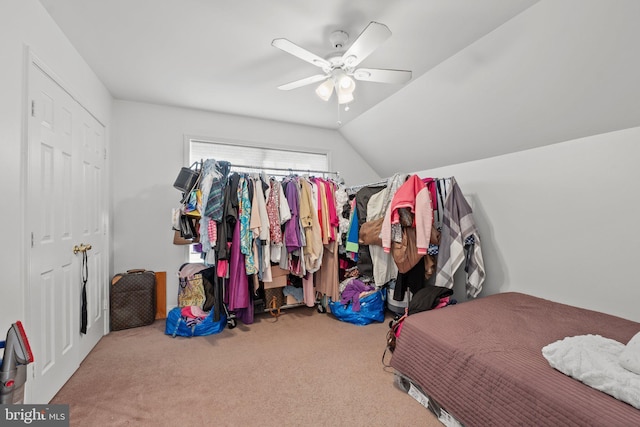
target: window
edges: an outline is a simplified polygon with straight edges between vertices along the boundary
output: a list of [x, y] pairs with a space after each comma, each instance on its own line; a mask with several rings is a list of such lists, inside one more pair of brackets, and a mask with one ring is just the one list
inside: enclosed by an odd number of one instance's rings
[[259, 169], [244, 168], [240, 166], [251, 166], [263, 168], [268, 175], [281, 175], [286, 174], [287, 169], [291, 169], [294, 173], [304, 173], [304, 171], [328, 171], [328, 153], [309, 152], [259, 147], [239, 144], [189, 139], [189, 151], [190, 165], [200, 160], [214, 158], [212, 159], [229, 161], [233, 165], [240, 165], [233, 168], [233, 171], [259, 172]]
[[[245, 172], [260, 172], [260, 169], [252, 168], [245, 168], [241, 166], [250, 166], [262, 168], [268, 176], [275, 175], [287, 175], [289, 169], [294, 173], [301, 174], [308, 170], [311, 174], [329, 170], [329, 161], [327, 153], [298, 151], [281, 149], [265, 148], [239, 143], [209, 141], [201, 139], [187, 138], [189, 165], [201, 160], [212, 159], [228, 161], [232, 164], [232, 171]], [[193, 251], [193, 244], [189, 252], [189, 262], [202, 262], [200, 254]]]

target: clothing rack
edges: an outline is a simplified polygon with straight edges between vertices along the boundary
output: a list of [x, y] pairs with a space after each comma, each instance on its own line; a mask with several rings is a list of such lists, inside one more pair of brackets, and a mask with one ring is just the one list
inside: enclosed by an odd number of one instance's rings
[[289, 172], [290, 175], [294, 172], [311, 173], [325, 174], [336, 175], [337, 178], [341, 174], [337, 171], [314, 170], [308, 169], [286, 168], [259, 166], [246, 165], [236, 164], [231, 164], [231, 168], [249, 169], [253, 169], [269, 171], [278, 171]]
[[384, 179], [386, 180], [383, 180], [371, 183], [357, 185], [348, 187], [347, 191], [354, 192], [354, 193], [363, 188], [368, 187], [378, 187], [384, 185], [386, 185], [388, 179]]
[[[348, 187], [347, 191], [354, 192], [354, 193], [363, 188], [368, 187], [378, 187], [387, 184], [388, 180], [390, 177], [387, 178], [379, 181], [378, 181], [370, 183], [357, 185]], [[442, 178], [435, 178], [433, 179], [437, 181], [440, 180], [449, 180], [453, 177], [444, 177]], [[408, 174], [406, 175], [410, 175], [412, 174]]]

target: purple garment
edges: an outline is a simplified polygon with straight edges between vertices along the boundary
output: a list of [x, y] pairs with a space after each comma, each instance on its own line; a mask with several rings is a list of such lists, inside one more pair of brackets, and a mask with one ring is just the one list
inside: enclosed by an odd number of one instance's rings
[[236, 316], [236, 318], [240, 320], [243, 324], [248, 325], [254, 323], [254, 306], [252, 300], [248, 307], [244, 308], [238, 309], [234, 312]]
[[225, 300], [227, 302], [229, 310], [234, 312], [237, 318], [245, 324], [252, 324], [254, 320], [254, 308], [249, 289], [249, 282], [245, 266], [245, 256], [241, 253], [240, 242], [240, 221], [236, 221], [230, 252], [230, 275]]
[[250, 305], [250, 300], [248, 279], [245, 268], [245, 256], [241, 253], [240, 242], [240, 221], [237, 221], [235, 225], [231, 247], [230, 266], [230, 274], [228, 286], [228, 310], [235, 311], [239, 309], [246, 308]]
[[302, 246], [301, 234], [299, 220], [299, 199], [298, 182], [294, 179], [292, 179], [287, 182], [285, 189], [285, 196], [289, 205], [291, 214], [291, 218], [285, 225], [285, 242], [288, 252], [292, 252]]
[[359, 296], [361, 292], [371, 291], [375, 289], [373, 286], [368, 285], [357, 279], [353, 279], [348, 283], [344, 289], [341, 294], [341, 303], [345, 305], [352, 301], [352, 308], [354, 312], [360, 312], [360, 300]]

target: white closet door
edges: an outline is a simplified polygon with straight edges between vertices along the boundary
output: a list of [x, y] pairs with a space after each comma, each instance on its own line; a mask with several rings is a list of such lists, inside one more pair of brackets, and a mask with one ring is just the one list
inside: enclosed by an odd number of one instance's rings
[[[33, 60], [29, 67], [27, 206], [26, 228], [30, 234], [31, 246], [28, 252], [29, 271], [26, 298], [26, 331], [36, 360], [29, 367], [25, 403], [47, 403], [76, 370], [80, 362], [103, 335], [106, 329], [104, 302], [107, 287], [105, 247], [104, 158], [104, 128], [75, 100]], [[80, 334], [80, 316], [82, 277], [82, 255], [73, 253], [74, 246], [82, 244], [93, 246], [88, 253], [89, 265], [87, 286], [88, 302], [88, 326], [86, 335]]]
[[[84, 359], [108, 329], [106, 315], [109, 284], [106, 244], [106, 198], [105, 159], [105, 142], [104, 127], [85, 110], [81, 108], [79, 124], [80, 149], [79, 151], [80, 175], [76, 181], [77, 187], [75, 191], [79, 191], [79, 199], [76, 204], [77, 232], [81, 243], [90, 244], [92, 249], [87, 252], [88, 272], [86, 288], [87, 294], [87, 306], [88, 318], [86, 334], [80, 336], [80, 360]], [[78, 255], [79, 261], [83, 257]]]

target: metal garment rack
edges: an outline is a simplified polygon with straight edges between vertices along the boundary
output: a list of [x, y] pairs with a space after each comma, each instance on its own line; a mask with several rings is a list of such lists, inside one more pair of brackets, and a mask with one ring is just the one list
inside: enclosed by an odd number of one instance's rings
[[[296, 172], [304, 174], [311, 174], [334, 175], [337, 181], [341, 180], [340, 174], [338, 171], [316, 170], [310, 169], [288, 168], [272, 167], [264, 166], [246, 165], [231, 163], [229, 168], [233, 171], [234, 169], [252, 169], [262, 171], [277, 171], [284, 172], [281, 174], [275, 174], [275, 175], [284, 177], [292, 175]], [[265, 296], [264, 306], [261, 311], [270, 313], [277, 320], [280, 315], [282, 310], [298, 307], [306, 306], [305, 302], [300, 302], [293, 304], [286, 304], [279, 307], [272, 306], [272, 302], [275, 298], [275, 295], [270, 301], [267, 301]], [[326, 312], [326, 305], [323, 298], [316, 300], [317, 310], [322, 313]]]
[[310, 174], [313, 173], [332, 175], [340, 176], [340, 172], [336, 171], [315, 170], [309, 169], [285, 168], [274, 167], [260, 166], [247, 165], [235, 164], [231, 164], [231, 168], [250, 169], [254, 169], [268, 171], [276, 171], [289, 172], [289, 174], [293, 174], [293, 172], [298, 172]]
[[[386, 186], [387, 183], [389, 178], [387, 178], [382, 180], [365, 184], [356, 185], [348, 187], [347, 190], [352, 192], [354, 193], [361, 189], [365, 187], [375, 187]], [[433, 179], [437, 181], [440, 180], [444, 181], [445, 180], [449, 180], [453, 177], [444, 177], [442, 178], [435, 178]], [[411, 174], [406, 174], [409, 175]]]

